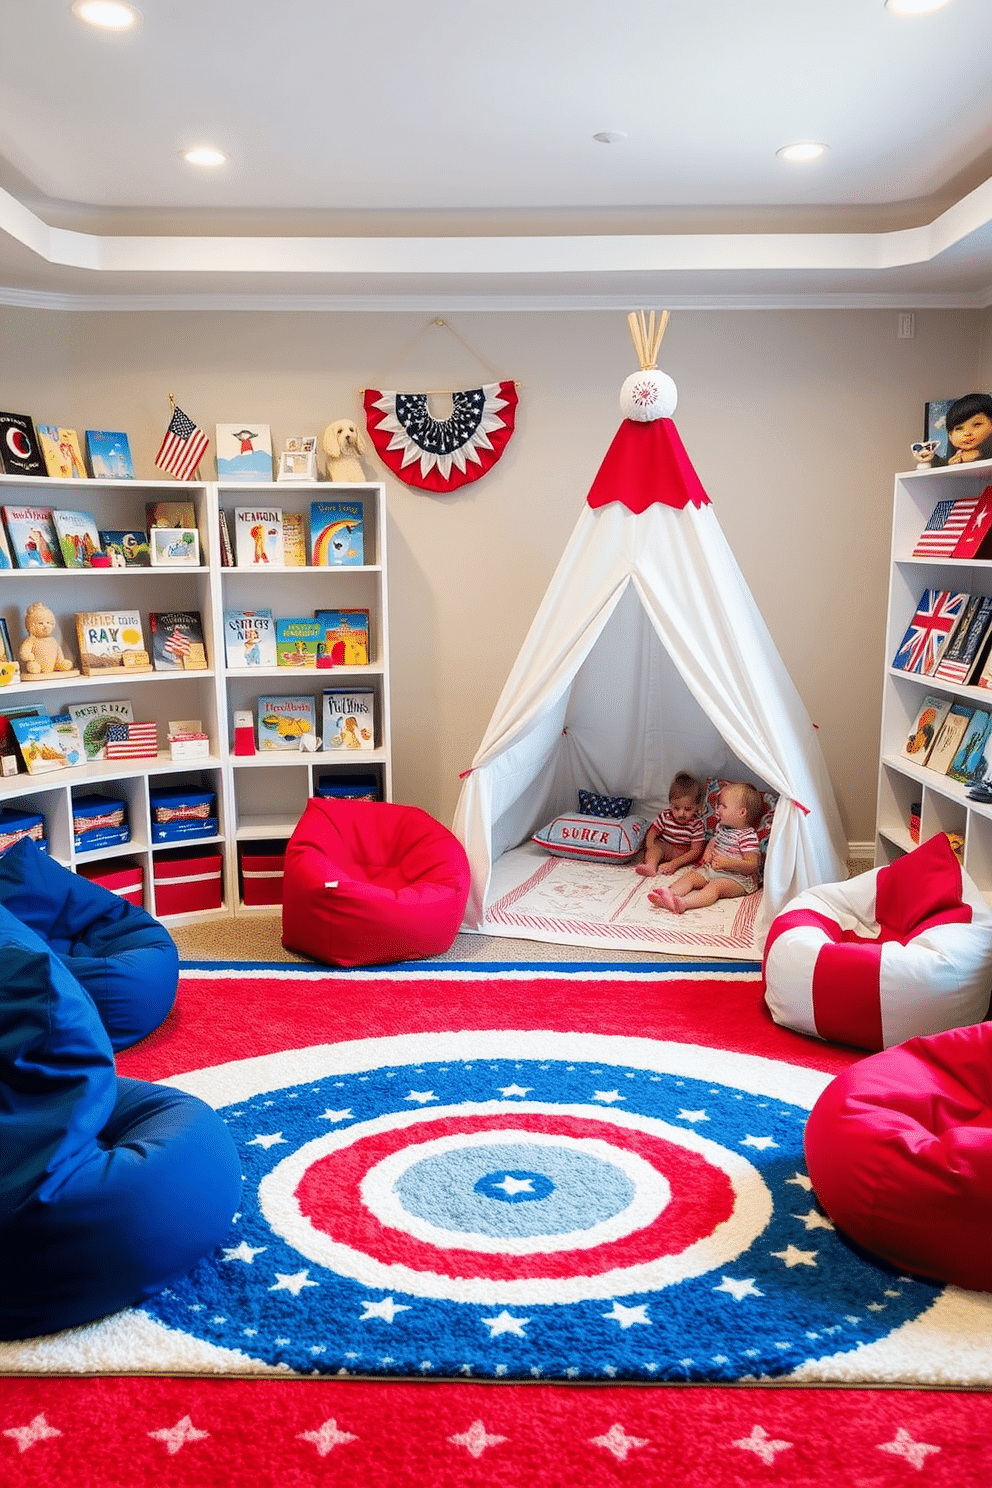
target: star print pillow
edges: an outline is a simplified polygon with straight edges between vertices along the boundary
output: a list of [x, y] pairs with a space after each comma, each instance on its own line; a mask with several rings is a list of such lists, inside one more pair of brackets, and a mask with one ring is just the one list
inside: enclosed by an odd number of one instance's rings
[[634, 798], [617, 796], [613, 797], [584, 790], [578, 790], [579, 813], [584, 815], [620, 819], [627, 817], [631, 811]]

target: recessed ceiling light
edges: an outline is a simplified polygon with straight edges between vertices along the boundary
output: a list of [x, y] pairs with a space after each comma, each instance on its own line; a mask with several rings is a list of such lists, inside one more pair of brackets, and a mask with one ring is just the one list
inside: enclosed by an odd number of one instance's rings
[[139, 13], [132, 7], [119, 0], [78, 0], [72, 7], [73, 13], [80, 19], [92, 25], [114, 30], [124, 30], [136, 24]]
[[895, 15], [915, 15], [931, 13], [942, 8], [949, 3], [949, 0], [885, 0], [885, 6]]
[[625, 132], [613, 130], [605, 130], [595, 133], [592, 137], [595, 141], [606, 144], [618, 143], [628, 138]]
[[181, 152], [181, 158], [189, 164], [202, 167], [215, 167], [225, 164], [229, 157], [217, 148], [208, 146], [197, 146]]
[[789, 162], [811, 162], [824, 154], [828, 147], [822, 143], [810, 141], [800, 141], [783, 147], [776, 151], [778, 157]]

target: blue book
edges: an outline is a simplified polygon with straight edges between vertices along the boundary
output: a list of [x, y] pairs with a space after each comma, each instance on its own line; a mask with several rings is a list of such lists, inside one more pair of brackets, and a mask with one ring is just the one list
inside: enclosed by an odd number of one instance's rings
[[364, 508], [361, 500], [346, 501], [316, 501], [311, 503], [310, 549], [312, 566], [364, 566]]

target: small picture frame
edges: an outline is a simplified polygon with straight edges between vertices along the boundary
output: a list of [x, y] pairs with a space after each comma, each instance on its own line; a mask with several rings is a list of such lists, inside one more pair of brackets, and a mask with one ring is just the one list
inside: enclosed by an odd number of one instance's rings
[[317, 437], [313, 436], [294, 436], [287, 439], [279, 458], [278, 481], [317, 481]]
[[149, 550], [152, 567], [178, 567], [187, 568], [200, 566], [199, 536], [196, 528], [170, 528], [153, 526], [149, 530]]

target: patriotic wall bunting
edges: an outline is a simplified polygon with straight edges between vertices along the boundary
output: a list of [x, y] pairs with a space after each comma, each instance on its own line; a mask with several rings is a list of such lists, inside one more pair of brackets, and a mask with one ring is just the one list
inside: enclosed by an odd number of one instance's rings
[[453, 410], [449, 418], [438, 421], [430, 412], [427, 393], [403, 393], [366, 389], [363, 398], [370, 439], [386, 466], [406, 484], [444, 494], [479, 479], [499, 461], [513, 432], [518, 397], [513, 381], [501, 381], [452, 394]]

